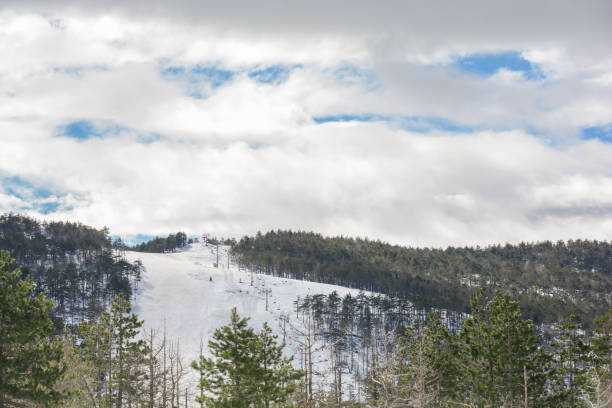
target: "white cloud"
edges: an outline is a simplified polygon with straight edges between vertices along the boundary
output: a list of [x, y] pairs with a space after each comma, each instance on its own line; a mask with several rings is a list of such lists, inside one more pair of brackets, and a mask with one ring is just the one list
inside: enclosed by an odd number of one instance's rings
[[[365, 235], [413, 245], [440, 245], [581, 237], [607, 239], [612, 231], [611, 211], [612, 145], [578, 138], [581, 127], [612, 123], [612, 51], [610, 47], [609, 2], [590, 2], [579, 7], [570, 2], [556, 2], [554, 9], [529, 2], [497, 3], [474, 1], [460, 7], [452, 1], [426, 7], [401, 2], [350, 4], [263, 2], [226, 5], [184, 1], [178, 4], [121, 2], [85, 3], [7, 2], [0, 11], [0, 135], [0, 172], [49, 187], [59, 211], [43, 217], [74, 219], [99, 226], [108, 225], [114, 234], [163, 234], [179, 229], [237, 235], [274, 228], [311, 229], [331, 234]], [[526, 80], [522, 73], [503, 69], [487, 78], [464, 74], [451, 64], [457, 54], [517, 50], [546, 74], [546, 80]], [[312, 118], [345, 114], [437, 118], [474, 128], [474, 133], [431, 131], [423, 136], [382, 123], [314, 123]], [[217, 87], [202, 85], [206, 91], [203, 99], [190, 97], [185, 83], [162, 76], [162, 66], [214, 66], [234, 72], [231, 79]], [[57, 135], [57, 128], [77, 120], [103, 121], [118, 125], [117, 136], [80, 141]], [[260, 84], [248, 77], [248, 71], [277, 64], [293, 68], [282, 84]], [[0, 190], [0, 210], [25, 209], [36, 215], [33, 205]], [[338, 70], [345, 67], [356, 69], [350, 80], [339, 80]]]

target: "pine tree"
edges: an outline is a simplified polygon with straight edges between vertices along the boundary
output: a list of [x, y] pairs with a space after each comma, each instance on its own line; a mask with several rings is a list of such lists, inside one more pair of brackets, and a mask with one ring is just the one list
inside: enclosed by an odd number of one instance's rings
[[45, 404], [57, 402], [64, 396], [54, 388], [55, 383], [63, 376], [65, 369], [60, 363], [62, 356], [62, 344], [49, 341], [48, 336], [53, 332], [53, 325], [46, 313], [52, 306], [52, 302], [44, 299], [44, 295], [32, 296], [35, 289], [29, 278], [21, 279], [21, 267], [13, 268], [13, 261], [7, 252], [0, 252], [0, 408], [15, 406], [22, 400], [30, 400]]
[[296, 381], [304, 374], [293, 369], [288, 358], [283, 357], [284, 344], [278, 344], [269, 326], [265, 323], [261, 332], [257, 333], [248, 326], [248, 318], [239, 318], [235, 307], [231, 312], [231, 319], [229, 324], [214, 331], [213, 340], [209, 341], [208, 346], [213, 358], [200, 355], [199, 361], [192, 362], [192, 367], [199, 372], [200, 379], [199, 384], [200, 395], [196, 397], [196, 401], [210, 407], [230, 407], [235, 408], [255, 406], [268, 408], [272, 405], [283, 404], [296, 388]]
[[420, 408], [428, 407], [435, 400], [436, 394], [436, 386], [437, 374], [433, 369], [432, 365], [428, 358], [429, 338], [425, 335], [423, 327], [419, 327], [418, 331], [412, 327], [408, 327], [399, 344], [398, 351], [398, 368], [401, 375], [398, 380], [400, 394], [409, 406]]
[[496, 292], [492, 300], [483, 307], [481, 303], [481, 293], [477, 292], [472, 301], [472, 316], [466, 320], [461, 332], [464, 365], [463, 376], [464, 395], [468, 396], [468, 400], [478, 406], [515, 406], [524, 401], [525, 380], [527, 384], [529, 399], [535, 399], [543, 394], [543, 383], [545, 379], [541, 372], [543, 365], [538, 345], [539, 341], [531, 320], [522, 320], [518, 302], [509, 301], [509, 295]]
[[196, 397], [197, 402], [204, 403], [210, 407], [230, 407], [235, 408], [248, 407], [258, 399], [258, 393], [256, 377], [258, 373], [258, 365], [256, 359], [256, 350], [257, 336], [253, 329], [248, 326], [248, 318], [240, 318], [235, 307], [231, 312], [230, 324], [214, 330], [213, 339], [209, 341], [208, 346], [213, 358], [201, 356], [199, 361], [192, 362], [192, 367], [200, 373], [199, 389], [206, 393], [203, 397]]
[[63, 337], [55, 340], [61, 344], [63, 349], [63, 356], [62, 363], [66, 368], [65, 375], [55, 384], [55, 389], [65, 394], [66, 397], [59, 403], [59, 407], [82, 408], [98, 407], [98, 403], [92, 388], [91, 389], [92, 380], [95, 376], [95, 371], [90, 361], [82, 358], [77, 345], [78, 341], [74, 335], [67, 333]]
[[599, 367], [606, 373], [608, 378], [612, 380], [612, 308], [603, 315], [595, 319], [595, 334], [591, 341], [591, 348], [593, 352], [593, 365]]
[[271, 328], [265, 322], [263, 328], [258, 335], [256, 353], [256, 358], [259, 365], [259, 373], [258, 377], [260, 384], [260, 400], [266, 408], [270, 408], [270, 403], [282, 403], [286, 401], [289, 395], [295, 391], [296, 387], [296, 381], [302, 377], [303, 373], [294, 369], [291, 364], [292, 358], [287, 358], [283, 356], [284, 343], [278, 344], [277, 341], [278, 336], [272, 334]]
[[130, 403], [140, 389], [144, 373], [143, 366], [148, 349], [144, 341], [136, 338], [143, 323], [137, 316], [131, 313], [131, 304], [120, 294], [112, 302], [110, 312], [104, 312], [97, 323], [90, 324], [83, 322], [80, 328], [80, 333], [83, 338], [83, 356], [91, 361], [97, 373], [97, 382], [94, 386], [95, 395], [99, 406], [116, 407], [121, 408], [125, 402]]
[[586, 374], [586, 379], [582, 398], [588, 407], [599, 408], [607, 408], [612, 407], [612, 308], [606, 313], [595, 320], [595, 331], [594, 335], [591, 339], [591, 355], [590, 368]]
[[433, 376], [431, 384], [435, 406], [441, 406], [443, 401], [454, 398], [456, 394], [456, 385], [459, 376], [458, 374], [459, 368], [456, 356], [458, 353], [457, 336], [450, 333], [442, 324], [441, 320], [437, 314], [431, 313], [428, 319], [429, 325], [423, 330], [424, 344], [425, 342], [424, 353], [427, 362], [433, 373]]
[[558, 366], [556, 370], [556, 382], [561, 383], [561, 387], [554, 387], [563, 389], [558, 394], [558, 407], [574, 407], [578, 405], [581, 392], [585, 385], [587, 380], [586, 371], [589, 349], [584, 332], [582, 331], [579, 323], [575, 322], [575, 317], [572, 315], [559, 326], [559, 332], [558, 341], [554, 342], [552, 346], [556, 353], [558, 358]]

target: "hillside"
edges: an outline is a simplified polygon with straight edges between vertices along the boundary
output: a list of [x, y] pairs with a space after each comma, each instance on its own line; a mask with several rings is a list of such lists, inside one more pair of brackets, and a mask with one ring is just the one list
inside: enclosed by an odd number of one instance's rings
[[560, 321], [571, 314], [576, 315], [585, 325], [590, 326], [594, 317], [605, 312], [610, 305], [612, 289], [612, 246], [609, 242], [581, 241], [528, 243], [500, 245], [483, 248], [453, 248], [439, 249], [403, 247], [370, 240], [340, 237], [326, 238], [316, 233], [284, 231], [273, 231], [241, 239], [231, 250], [241, 265], [275, 276], [309, 280], [380, 292], [408, 299], [416, 305], [425, 308], [438, 307], [460, 312], [469, 312], [469, 299], [477, 286], [490, 294], [496, 289], [503, 289], [520, 301], [524, 316], [538, 323], [551, 323]]
[[[358, 296], [358, 290], [325, 284], [277, 277], [240, 270], [232, 261], [228, 269], [227, 258], [229, 247], [220, 247], [219, 269], [215, 267], [216, 259], [216, 247], [195, 243], [176, 252], [160, 254], [154, 253], [126, 252], [126, 258], [131, 262], [141, 261], [145, 269], [142, 275], [142, 280], [133, 300], [134, 310], [145, 323], [145, 329], [153, 328], [159, 333], [165, 328], [169, 336], [179, 341], [183, 356], [187, 362], [194, 360], [198, 354], [200, 338], [206, 345], [215, 329], [229, 322], [229, 311], [235, 306], [239, 314], [251, 318], [250, 325], [259, 329], [266, 321], [281, 339], [285, 338], [288, 343], [287, 355], [295, 355], [294, 364], [300, 366], [300, 353], [296, 342], [291, 341], [291, 325], [301, 326], [301, 321], [296, 316], [296, 301], [310, 295], [335, 293], [343, 297], [348, 294]], [[284, 337], [280, 324], [286, 318]], [[268, 310], [266, 310], [266, 290], [268, 290]]]
[[38, 292], [45, 292], [48, 297], [54, 300], [54, 307], [52, 313], [55, 326], [59, 330], [65, 325], [77, 324], [84, 319], [96, 318], [108, 305], [111, 299], [121, 293], [129, 299], [140, 277], [140, 264], [127, 262], [113, 246], [106, 229], [96, 229], [79, 223], [61, 222], [40, 222], [26, 216], [11, 214], [0, 215], [0, 250], [8, 251], [22, 268], [23, 275], [32, 278]]

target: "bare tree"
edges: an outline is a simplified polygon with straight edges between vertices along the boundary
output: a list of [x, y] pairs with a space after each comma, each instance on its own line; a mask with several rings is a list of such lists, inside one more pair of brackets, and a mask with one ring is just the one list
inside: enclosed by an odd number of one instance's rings
[[590, 392], [582, 394], [582, 399], [587, 407], [592, 408], [612, 408], [612, 379], [606, 379], [604, 375], [600, 371], [594, 368], [589, 371], [587, 378], [587, 385], [590, 390]]
[[148, 408], [155, 408], [155, 403], [158, 399], [159, 388], [163, 373], [160, 364], [159, 357], [165, 346], [163, 341], [158, 345], [156, 332], [151, 327], [147, 336], [148, 350], [149, 352], [146, 358], [147, 374], [147, 385], [146, 393], [147, 397], [146, 406]]
[[169, 351], [170, 373], [170, 406], [173, 408], [180, 408], [180, 383], [185, 374], [183, 362], [180, 352], [180, 341], [177, 339], [175, 347], [171, 341], [170, 344]]

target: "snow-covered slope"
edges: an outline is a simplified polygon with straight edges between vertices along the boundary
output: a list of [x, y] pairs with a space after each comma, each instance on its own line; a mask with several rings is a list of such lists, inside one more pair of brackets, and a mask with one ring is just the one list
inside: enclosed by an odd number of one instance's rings
[[[309, 294], [327, 294], [336, 290], [341, 297], [348, 293], [357, 294], [357, 290], [332, 285], [253, 274], [253, 286], [251, 286], [251, 273], [237, 268], [233, 263], [227, 268], [227, 248], [221, 247], [219, 251], [219, 268], [214, 267], [217, 257], [215, 247], [194, 244], [177, 253], [158, 254], [130, 252], [125, 254], [130, 262], [140, 258], [146, 269], [134, 299], [134, 310], [145, 323], [146, 328], [162, 329], [165, 325], [169, 337], [180, 338], [181, 352], [188, 362], [198, 355], [200, 336], [206, 345], [215, 329], [229, 322], [230, 309], [236, 306], [239, 315], [251, 317], [250, 325], [259, 330], [265, 321], [279, 334], [280, 330], [278, 319], [282, 312], [295, 320], [294, 300]], [[295, 353], [297, 349], [295, 344], [289, 344], [288, 354]], [[266, 289], [269, 293], [268, 307], [266, 311]], [[300, 356], [296, 355], [295, 361], [299, 364]]]

